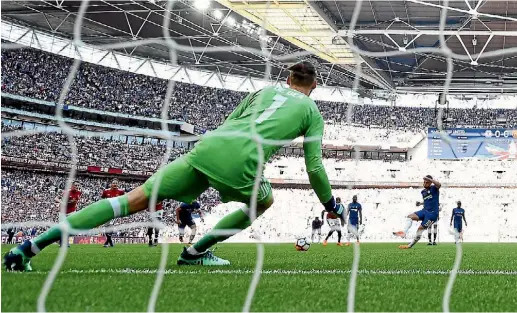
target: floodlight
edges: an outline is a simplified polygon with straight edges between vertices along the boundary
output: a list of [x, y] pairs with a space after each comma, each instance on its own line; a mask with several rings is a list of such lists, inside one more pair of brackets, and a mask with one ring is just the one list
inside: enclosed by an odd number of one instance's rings
[[217, 9], [213, 11], [213, 15], [215, 19], [220, 20], [223, 18], [223, 13], [221, 12], [222, 11]]
[[194, 7], [197, 9], [202, 11], [208, 9], [210, 5], [210, 0], [195, 0], [194, 3]]
[[235, 26], [236, 22], [234, 18], [230, 16], [226, 19], [226, 23], [231, 27]]

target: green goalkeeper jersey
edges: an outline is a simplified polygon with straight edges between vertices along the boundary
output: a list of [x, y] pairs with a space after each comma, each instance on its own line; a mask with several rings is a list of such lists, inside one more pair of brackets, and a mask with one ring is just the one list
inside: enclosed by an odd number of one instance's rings
[[[278, 140], [289, 141], [301, 136], [305, 137], [303, 146], [306, 167], [310, 182], [321, 202], [327, 202], [331, 197], [331, 188], [322, 161], [321, 143], [324, 127], [324, 121], [314, 101], [304, 94], [293, 89], [280, 87], [267, 87], [246, 96], [219, 128], [206, 134], [196, 145], [187, 158], [187, 162], [208, 176], [233, 188], [243, 188], [254, 184], [259, 160], [259, 155], [257, 143], [251, 139], [253, 124], [257, 134], [265, 140]], [[268, 161], [272, 155], [280, 149], [282, 145], [263, 143], [264, 162]]]

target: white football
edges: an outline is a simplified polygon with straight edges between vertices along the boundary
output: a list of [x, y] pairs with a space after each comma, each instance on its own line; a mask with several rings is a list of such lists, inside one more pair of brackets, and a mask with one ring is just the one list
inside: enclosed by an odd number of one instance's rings
[[309, 250], [311, 244], [309, 239], [305, 238], [298, 238], [295, 243], [295, 246], [296, 250], [301, 251], [305, 251]]

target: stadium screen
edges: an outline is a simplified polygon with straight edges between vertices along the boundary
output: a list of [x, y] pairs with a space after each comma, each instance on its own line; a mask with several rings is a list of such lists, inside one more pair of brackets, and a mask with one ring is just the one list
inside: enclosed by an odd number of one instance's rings
[[448, 138], [444, 138], [444, 133], [435, 128], [428, 128], [428, 158], [433, 159], [463, 159], [468, 158], [501, 160], [517, 158], [517, 129], [477, 129], [455, 128], [443, 130]]

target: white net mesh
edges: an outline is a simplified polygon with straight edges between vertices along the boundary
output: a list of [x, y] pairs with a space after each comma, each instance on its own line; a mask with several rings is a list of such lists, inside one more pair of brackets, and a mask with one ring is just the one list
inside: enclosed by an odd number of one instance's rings
[[[437, 117], [438, 129], [443, 132], [442, 115], [453, 72], [453, 59], [468, 61], [472, 58], [501, 56], [517, 53], [517, 47], [510, 47], [503, 50], [495, 50], [468, 56], [457, 54], [448, 48], [444, 34], [448, 10], [459, 10], [450, 6], [448, 0], [439, 3], [408, 0], [413, 3], [441, 8], [440, 21], [440, 46], [435, 48], [418, 48], [401, 51], [373, 52], [363, 50], [353, 44], [354, 31], [357, 24], [363, 1], [357, 0], [348, 31], [348, 41], [351, 45], [350, 48], [355, 54], [357, 66], [353, 88], [357, 92], [361, 75], [360, 56], [379, 57], [393, 57], [416, 53], [425, 53], [445, 56], [447, 61], [447, 73]], [[133, 48], [141, 45], [156, 44], [167, 46], [171, 65], [177, 65], [177, 51], [191, 51], [195, 53], [236, 51], [245, 49], [239, 46], [195, 47], [179, 45], [170, 35], [169, 29], [174, 27], [170, 14], [176, 1], [168, 1], [164, 10], [163, 29], [163, 38], [129, 41], [113, 44], [99, 45], [98, 48], [107, 50], [125, 48]], [[76, 136], [78, 132], [63, 120], [63, 108], [66, 97], [77, 73], [82, 60], [77, 58], [71, 67], [58, 101], [55, 115], [59, 126], [68, 139], [72, 157], [70, 170], [65, 188], [66, 192], [63, 198], [67, 199], [70, 188], [77, 174], [78, 156]], [[252, 132], [240, 134], [230, 133], [221, 135], [228, 136], [245, 136], [257, 144], [260, 159], [250, 207], [250, 217], [252, 221], [256, 218], [256, 202], [260, 179], [262, 175], [264, 159], [262, 144], [284, 145], [290, 143], [282, 140], [266, 140], [259, 135], [252, 124]], [[161, 131], [155, 131], [153, 135], [167, 140], [167, 148], [160, 165], [166, 164], [170, 158], [173, 140], [194, 141], [195, 137], [174, 138], [168, 130], [167, 119], [175, 82], [171, 79], [168, 84], [165, 99], [161, 112]], [[257, 242], [257, 258], [253, 276], [242, 311], [249, 313], [255, 292], [261, 277], [264, 260], [264, 248], [258, 231], [254, 236]], [[57, 259], [48, 275], [39, 297], [37, 310], [41, 312], [45, 311], [45, 304], [47, 297], [67, 255], [67, 245], [61, 245]], [[166, 270], [168, 259], [168, 245], [163, 243], [159, 267], [156, 273], [156, 278], [148, 304], [148, 311], [155, 311], [155, 307]], [[245, 48], [248, 51], [264, 56], [267, 62], [264, 78], [269, 79], [271, 71], [271, 58], [279, 62], [291, 62], [312, 54], [305, 51], [278, 57], [272, 56], [263, 43], [261, 49]], [[359, 266], [360, 249], [358, 245], [354, 245], [354, 257], [351, 271], [344, 270], [343, 275], [350, 275], [347, 312], [354, 312], [355, 290]], [[66, 202], [62, 200], [60, 206], [60, 224], [63, 241], [70, 234], [100, 234], [100, 229], [89, 230], [71, 229], [65, 220]], [[82, 45], [82, 23], [89, 6], [89, 1], [83, 0], [74, 23], [74, 45], [79, 49]], [[460, 265], [462, 252], [460, 243], [457, 247], [457, 255], [443, 299], [443, 310], [447, 312], [453, 284]], [[165, 228], [164, 224], [151, 215], [154, 221], [147, 223], [133, 223], [107, 227], [104, 232], [117, 231], [130, 228], [143, 227]], [[49, 222], [41, 221], [1, 225], [2, 228], [15, 227], [50, 226]], [[37, 130], [21, 130], [2, 134], [2, 138], [25, 136], [41, 133]], [[149, 207], [152, 212], [156, 206], [159, 181], [163, 178], [159, 176], [149, 201]], [[357, 103], [351, 102], [347, 109], [347, 125], [351, 124], [354, 106]], [[2, 49], [15, 49], [24, 48], [23, 44], [2, 44]], [[267, 18], [262, 26], [262, 34], [266, 34]], [[233, 234], [241, 230], [228, 230], [220, 234]], [[127, 135], [133, 132], [120, 131], [112, 133]], [[453, 144], [449, 136], [443, 135], [449, 145]], [[305, 141], [318, 141], [322, 138], [306, 138]], [[356, 146], [355, 158], [357, 162], [360, 157]], [[362, 138], [356, 138], [355, 142], [360, 143]], [[485, 13], [489, 17], [498, 17]], [[94, 135], [103, 136], [102, 132]], [[478, 12], [479, 17], [484, 15]], [[350, 190], [354, 185], [349, 185]]]

